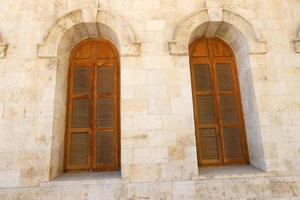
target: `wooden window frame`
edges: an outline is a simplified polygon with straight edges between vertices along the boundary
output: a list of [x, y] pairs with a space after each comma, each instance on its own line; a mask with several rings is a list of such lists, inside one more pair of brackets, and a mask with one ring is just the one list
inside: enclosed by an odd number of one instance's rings
[[[118, 51], [112, 42], [105, 39], [85, 39], [77, 44], [72, 50], [70, 55], [69, 62], [68, 76], [67, 97], [67, 105], [65, 138], [64, 165], [64, 171], [109, 171], [120, 170], [120, 151], [121, 147], [120, 140], [120, 70], [120, 64]], [[88, 164], [86, 165], [71, 166], [69, 163], [70, 159], [70, 144], [71, 130], [71, 125], [72, 99], [74, 98], [72, 90], [73, 90], [73, 74], [72, 69], [75, 67], [92, 67], [91, 78], [91, 91], [88, 95], [78, 96], [78, 98], [86, 97], [88, 96], [90, 100], [90, 112], [89, 117], [92, 116], [90, 120], [89, 128], [81, 128], [78, 132], [82, 130], [87, 130], [89, 134], [89, 145]], [[104, 99], [106, 97], [114, 98], [114, 122], [115, 124], [112, 130], [116, 132], [114, 135], [114, 149], [115, 155], [114, 160], [114, 164], [110, 165], [106, 165], [100, 166], [96, 164], [96, 137], [97, 131], [107, 131], [108, 129], [96, 127], [96, 103], [97, 99], [101, 96], [97, 91], [97, 69], [102, 66], [114, 66], [116, 70], [114, 77], [114, 95], [109, 95], [103, 94]], [[102, 44], [101, 43], [105, 44], [109, 46], [113, 52], [115, 56], [114, 58], [95, 58], [95, 48], [92, 49], [92, 57], [83, 59], [75, 59], [75, 55], [78, 49], [83, 45], [87, 43], [93, 43], [93, 42]]]
[[[195, 132], [197, 151], [197, 155], [198, 165], [201, 167], [217, 166], [236, 165], [245, 164], [249, 163], [249, 157], [246, 136], [241, 98], [240, 90], [237, 71], [237, 67], [233, 50], [231, 48], [226, 42], [219, 38], [207, 38], [203, 37], [205, 38], [200, 38], [191, 43], [189, 47], [189, 54], [190, 68], [192, 88], [193, 104], [194, 112]], [[243, 159], [242, 161], [232, 160], [226, 160], [224, 145], [223, 130], [221, 127], [231, 128], [236, 127], [240, 128], [241, 133], [240, 134]], [[217, 137], [218, 151], [219, 155], [219, 159], [214, 161], [206, 160], [201, 157], [200, 149], [201, 143], [199, 136], [199, 132], [200, 128], [215, 128]], [[237, 108], [238, 126], [233, 124], [224, 124], [220, 116], [220, 111], [221, 107], [220, 102], [220, 95], [231, 95], [235, 97]], [[215, 124], [200, 124], [199, 121], [198, 108], [198, 104], [197, 99], [198, 95], [204, 96], [211, 95], [213, 99], [213, 106], [215, 114]], [[196, 91], [196, 81], [194, 76], [195, 72], [193, 66], [196, 64], [208, 64], [209, 66], [211, 92]], [[230, 64], [231, 68], [233, 91], [220, 91], [218, 88], [216, 65], [217, 64]], [[214, 40], [220, 42], [229, 50], [230, 55], [225, 57], [222, 56], [218, 57], [212, 55], [212, 41]], [[207, 57], [193, 57], [195, 48], [200, 42], [206, 40], [207, 40]]]

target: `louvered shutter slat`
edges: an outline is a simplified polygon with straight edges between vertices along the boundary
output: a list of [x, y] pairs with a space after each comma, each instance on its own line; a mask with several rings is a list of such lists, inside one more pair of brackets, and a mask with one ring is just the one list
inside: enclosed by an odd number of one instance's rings
[[97, 90], [98, 94], [111, 94], [113, 93], [114, 85], [114, 67], [110, 66], [105, 66], [103, 67], [98, 67]]
[[200, 146], [201, 147], [200, 149], [201, 159], [205, 162], [214, 162], [218, 160], [219, 160], [219, 154], [217, 138], [217, 134], [215, 129], [201, 129], [199, 130]]
[[207, 64], [198, 64], [194, 65], [194, 77], [196, 86], [196, 90], [199, 91], [211, 91], [211, 81], [209, 65]]
[[243, 157], [242, 152], [241, 140], [240, 135], [241, 135], [240, 130], [239, 128], [223, 128], [224, 144], [225, 160], [229, 161], [234, 160], [242, 160]]
[[77, 165], [88, 164], [88, 132], [84, 132], [82, 133], [71, 133], [71, 137], [70, 154], [70, 164], [73, 165]]
[[233, 88], [233, 82], [232, 78], [231, 65], [229, 64], [216, 64], [216, 68], [217, 76], [218, 87], [220, 91], [225, 91], [232, 90]]
[[215, 117], [213, 105], [213, 100], [212, 96], [198, 96], [197, 101], [198, 101], [198, 105], [199, 121], [200, 124], [211, 124], [215, 123]]
[[97, 132], [96, 135], [96, 163], [99, 164], [113, 164], [115, 159], [114, 156], [114, 133], [112, 132]]

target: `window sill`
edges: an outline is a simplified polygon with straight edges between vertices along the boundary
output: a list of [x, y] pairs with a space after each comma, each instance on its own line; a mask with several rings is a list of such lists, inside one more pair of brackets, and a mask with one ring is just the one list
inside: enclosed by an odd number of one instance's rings
[[48, 182], [41, 183], [40, 186], [47, 186], [45, 187], [54, 186], [61, 186], [76, 185], [80, 185], [101, 184], [111, 184], [116, 183], [127, 182], [127, 179], [122, 179], [119, 171], [114, 172], [71, 172], [63, 173], [63, 174]]
[[193, 178], [195, 180], [217, 179], [226, 179], [231, 178], [229, 179], [238, 178], [258, 177], [265, 177], [271, 175], [266, 172], [260, 170], [250, 165], [244, 165], [242, 166], [234, 166], [214, 167], [205, 167], [199, 168], [199, 175]]

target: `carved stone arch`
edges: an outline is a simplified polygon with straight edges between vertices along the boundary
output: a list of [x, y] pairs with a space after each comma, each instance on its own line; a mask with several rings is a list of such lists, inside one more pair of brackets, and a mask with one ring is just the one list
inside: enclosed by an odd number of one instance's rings
[[174, 31], [172, 41], [169, 42], [169, 51], [171, 55], [188, 55], [188, 45], [191, 41], [191, 37], [197, 28], [202, 25], [207, 26], [204, 31], [202, 28], [200, 35], [208, 37], [213, 37], [218, 35], [218, 31], [222, 30], [222, 25], [228, 24], [235, 28], [240, 32], [241, 32], [247, 41], [249, 48], [249, 52], [255, 54], [259, 54], [266, 53], [267, 49], [266, 42], [262, 37], [257, 29], [250, 22], [240, 15], [226, 9], [220, 8], [215, 8], [211, 9], [204, 9], [196, 12], [184, 18], [178, 25]]
[[139, 56], [140, 43], [136, 39], [135, 34], [133, 30], [125, 20], [119, 16], [110, 13], [100, 9], [92, 8], [85, 8], [72, 11], [58, 18], [46, 33], [41, 44], [38, 45], [38, 57], [57, 57], [58, 50], [59, 44], [61, 40], [67, 31], [81, 24], [89, 24], [89, 26], [83, 27], [86, 29], [80, 32], [86, 32], [86, 35], [81, 35], [81, 38], [96, 38], [102, 36], [99, 24], [105, 25], [105, 26], [110, 28], [116, 36], [118, 38], [107, 38], [113, 40], [119, 51], [121, 56]]
[[0, 35], [0, 59], [4, 58], [6, 56], [6, 52], [7, 50], [8, 44], [4, 42], [4, 41], [1, 34]]
[[300, 28], [299, 26], [296, 38], [292, 41], [294, 49], [296, 53], [300, 53]]

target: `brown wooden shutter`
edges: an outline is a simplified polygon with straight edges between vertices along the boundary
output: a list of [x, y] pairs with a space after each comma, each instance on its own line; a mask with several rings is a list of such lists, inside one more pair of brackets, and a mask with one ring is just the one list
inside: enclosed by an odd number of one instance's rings
[[70, 155], [70, 165], [74, 166], [79, 165], [87, 165], [88, 163], [89, 145], [89, 133], [87, 132], [72, 132], [71, 135]]
[[89, 150], [91, 147], [89, 143], [90, 137], [90, 126], [91, 120], [90, 116], [91, 110], [91, 99], [90, 95], [92, 82], [92, 68], [89, 66], [74, 66], [70, 71], [70, 75], [71, 79], [70, 84], [72, 86], [70, 90], [70, 100], [69, 107], [71, 112], [69, 114], [69, 126], [67, 132], [69, 132], [68, 140], [69, 140], [67, 148], [69, 152], [67, 158], [67, 167], [71, 169], [87, 169], [89, 166], [89, 158], [90, 160]]
[[118, 91], [116, 82], [114, 81], [117, 79], [116, 66], [114, 65], [101, 65], [97, 67], [97, 91], [96, 114], [96, 151], [95, 164], [97, 167], [108, 168], [115, 165], [116, 161], [116, 156], [113, 152], [115, 151], [114, 147], [117, 141], [117, 124], [116, 105], [118, 100], [117, 95]]
[[114, 170], [119, 169], [120, 152], [119, 147], [119, 94], [119, 64], [117, 52], [110, 42], [105, 40], [87, 39], [78, 44], [72, 52], [70, 57], [68, 105], [66, 139], [66, 170], [84, 169], [89, 170]]
[[234, 55], [231, 49], [221, 40], [216, 38], [210, 39], [205, 38], [193, 42], [189, 49], [190, 53], [191, 71], [195, 120], [197, 151], [199, 165], [220, 165], [234, 163], [246, 163], [248, 160], [248, 156], [243, 119], [242, 108], [240, 98]]

